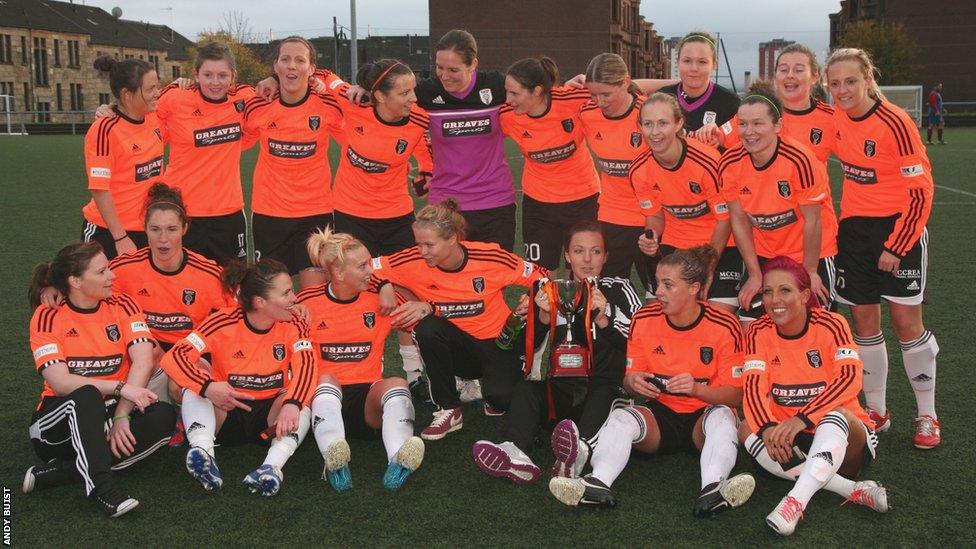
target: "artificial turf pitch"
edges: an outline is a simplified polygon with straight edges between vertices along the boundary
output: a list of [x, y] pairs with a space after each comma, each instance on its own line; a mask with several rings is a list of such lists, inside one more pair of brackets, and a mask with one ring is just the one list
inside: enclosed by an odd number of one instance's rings
[[[4, 377], [0, 415], [0, 479], [3, 485], [3, 541], [25, 546], [124, 546], [128, 545], [237, 546], [277, 545], [596, 546], [621, 545], [746, 546], [784, 543], [808, 546], [964, 546], [976, 544], [973, 532], [976, 438], [967, 416], [975, 386], [973, 332], [976, 325], [976, 186], [971, 171], [976, 152], [976, 130], [952, 129], [947, 132], [948, 146], [928, 146], [937, 186], [929, 227], [931, 238], [925, 317], [940, 345], [936, 398], [943, 431], [943, 446], [927, 452], [911, 447], [915, 407], [893, 331], [885, 325], [891, 363], [888, 390], [894, 425], [880, 437], [877, 460], [861, 476], [885, 483], [894, 509], [885, 516], [855, 505], [840, 507], [841, 498], [823, 491], [813, 499], [794, 536], [782, 541], [762, 521], [789, 488], [789, 484], [762, 474], [742, 450], [735, 472], [752, 471], [758, 478], [757, 492], [745, 506], [710, 520], [692, 519], [691, 508], [699, 489], [698, 457], [686, 454], [632, 460], [613, 488], [620, 504], [615, 510], [566, 508], [549, 494], [546, 480], [524, 488], [481, 474], [472, 463], [470, 448], [477, 439], [501, 440], [505, 418], [486, 418], [477, 406], [465, 408], [465, 429], [428, 445], [424, 464], [398, 493], [385, 492], [380, 485], [386, 457], [380, 441], [351, 441], [354, 489], [338, 495], [320, 477], [323, 462], [310, 436], [287, 465], [282, 492], [269, 500], [247, 493], [239, 481], [262, 461], [265, 449], [255, 446], [216, 449], [225, 484], [221, 491], [207, 494], [183, 469], [185, 446], [161, 451], [117, 476], [122, 486], [141, 502], [137, 510], [120, 519], [106, 520], [84, 498], [81, 486], [67, 486], [28, 495], [20, 493], [24, 470], [38, 461], [27, 438], [28, 420], [42, 386], [28, 351], [26, 290], [34, 263], [49, 260], [57, 249], [80, 236], [82, 206], [86, 199], [81, 136], [0, 137], [1, 222], [7, 233], [0, 245], [0, 371]], [[394, 342], [388, 342], [386, 368], [391, 376], [402, 370]], [[552, 462], [546, 443], [533, 450], [532, 458], [546, 471]], [[509, 161], [518, 182], [522, 162], [517, 151], [509, 142]], [[417, 405], [417, 431], [429, 422], [431, 407]], [[248, 183], [256, 155], [252, 149], [244, 158], [244, 178]], [[830, 162], [836, 197], [839, 175], [836, 162]]]

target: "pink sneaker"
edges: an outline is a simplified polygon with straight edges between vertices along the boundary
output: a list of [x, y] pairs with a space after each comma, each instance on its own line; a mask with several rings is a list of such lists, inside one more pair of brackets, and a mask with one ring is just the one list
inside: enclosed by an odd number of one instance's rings
[[941, 444], [940, 422], [936, 419], [927, 415], [916, 418], [916, 429], [913, 441], [915, 447], [921, 449], [933, 449]]
[[572, 420], [564, 419], [554, 427], [551, 437], [551, 447], [555, 460], [550, 474], [554, 477], [561, 477], [578, 478], [588, 458], [588, 447], [580, 441], [578, 428]]
[[514, 483], [521, 485], [537, 481], [540, 476], [540, 470], [527, 455], [510, 442], [505, 442], [499, 445], [483, 440], [475, 443], [472, 448], [472, 456], [477, 467], [487, 475], [507, 479]]
[[438, 440], [444, 438], [448, 433], [459, 430], [463, 427], [462, 408], [453, 408], [455, 409], [438, 410], [433, 413], [433, 418], [430, 424], [422, 430], [421, 437], [425, 440]]
[[786, 496], [780, 502], [774, 510], [766, 518], [766, 524], [779, 534], [783, 536], [788, 536], [792, 534], [803, 515], [803, 508], [800, 502], [791, 496]]
[[884, 415], [871, 408], [865, 407], [865, 411], [875, 426], [874, 430], [878, 433], [886, 431], [890, 428], [891, 422], [891, 413], [888, 409]]

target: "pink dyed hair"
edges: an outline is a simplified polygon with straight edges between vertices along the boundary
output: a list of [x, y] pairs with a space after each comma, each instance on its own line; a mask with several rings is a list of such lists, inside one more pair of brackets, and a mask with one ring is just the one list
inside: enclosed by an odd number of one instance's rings
[[[806, 290], [811, 288], [811, 280], [809, 274], [803, 266], [798, 262], [786, 256], [778, 256], [765, 263], [762, 271], [764, 276], [771, 271], [783, 271], [791, 275], [795, 284], [800, 291]], [[811, 290], [810, 296], [806, 304], [807, 311], [821, 306], [819, 299]]]

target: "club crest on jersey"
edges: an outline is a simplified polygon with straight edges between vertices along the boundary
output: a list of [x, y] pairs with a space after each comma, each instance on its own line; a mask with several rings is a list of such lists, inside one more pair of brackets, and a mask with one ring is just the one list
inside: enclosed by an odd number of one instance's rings
[[630, 142], [631, 146], [635, 148], [639, 147], [642, 141], [642, 137], [640, 132], [631, 132]]
[[195, 290], [189, 289], [184, 289], [182, 293], [182, 300], [183, 304], [188, 306], [193, 304], [196, 298], [196, 294]]
[[476, 277], [472, 279], [472, 286], [475, 292], [479, 293], [483, 293], [485, 289], [485, 279], [482, 277]]
[[713, 111], [705, 111], [703, 118], [703, 125], [712, 124], [716, 122], [717, 117], [717, 113]]
[[280, 343], [274, 344], [272, 349], [275, 360], [282, 361], [285, 357], [285, 345]]
[[865, 140], [864, 145], [864, 152], [865, 156], [869, 157], [873, 157], [876, 152], [876, 142], [872, 140]]
[[493, 98], [492, 91], [490, 88], [487, 88], [479, 90], [479, 96], [482, 102], [486, 105], [491, 105]]
[[705, 365], [707, 365], [713, 360], [714, 352], [712, 347], [700, 347], [700, 354], [699, 352], [701, 362]]
[[234, 102], [234, 106], [236, 111], [240, 113], [244, 111], [245, 107], [245, 103], [244, 100], [239, 100]]
[[817, 145], [821, 142], [823, 134], [822, 130], [818, 128], [811, 128], [809, 137], [810, 141], [813, 145]]
[[565, 119], [561, 121], [562, 127], [566, 133], [571, 133], [574, 128], [574, 122], [571, 118], [569, 119]]
[[806, 352], [806, 356], [809, 364], [813, 369], [819, 368], [823, 365], [822, 360], [819, 350], [815, 349]]
[[375, 324], [375, 312], [363, 312], [363, 321], [364, 325], [368, 328], [372, 328]]
[[308, 120], [308, 124], [310, 129], [314, 131], [320, 127], [320, 116], [310, 116]]
[[406, 150], [408, 143], [405, 139], [398, 139], [396, 143], [395, 150], [397, 154], [403, 154]]
[[111, 342], [117, 342], [121, 339], [121, 335], [120, 330], [117, 324], [113, 324], [106, 326], [105, 330], [108, 338]]
[[789, 198], [791, 195], [791, 191], [790, 186], [788, 181], [784, 180], [777, 183], [778, 191], [781, 197], [785, 198]]
[[691, 192], [695, 194], [700, 194], [702, 190], [700, 184], [698, 183], [693, 181], [689, 181], [689, 187]]

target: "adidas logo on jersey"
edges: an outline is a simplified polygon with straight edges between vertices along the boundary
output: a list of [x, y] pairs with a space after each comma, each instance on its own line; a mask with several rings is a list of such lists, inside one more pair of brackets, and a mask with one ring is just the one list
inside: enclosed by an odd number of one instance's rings
[[653, 351], [654, 354], [658, 354], [662, 355], [666, 354], [662, 346], [658, 345]]
[[79, 333], [73, 328], [71, 328], [66, 334], [67, 337], [78, 337]]
[[141, 149], [137, 144], [133, 144], [132, 147], [132, 152], [136, 152], [141, 151]]
[[233, 358], [238, 359], [244, 359], [245, 357], [244, 353], [240, 350], [238, 350], [233, 356]]
[[530, 133], [527, 131], [523, 131], [522, 137], [525, 138], [530, 138], [532, 137]]
[[142, 296], [146, 297], [150, 296], [150, 295], [149, 291], [145, 288], [142, 288], [137, 294], [138, 296]]
[[358, 126], [354, 128], [356, 132], [360, 135], [364, 135], [364, 127], [362, 126]]
[[439, 95], [433, 99], [432, 102], [434, 104], [445, 104], [445, 102], [443, 98]]
[[601, 133], [599, 132], [597, 132], [594, 139], [603, 141], [603, 137]]
[[834, 463], [832, 453], [828, 451], [820, 452], [814, 455], [812, 459], [820, 458], [825, 461], [832, 467]]
[[435, 284], [429, 284], [428, 287], [428, 289], [434, 290], [438, 290], [440, 288]]
[[273, 121], [268, 125], [267, 129], [277, 129], [277, 126], [275, 122]]
[[745, 186], [740, 189], [739, 194], [746, 195], [752, 195], [751, 190], [747, 187]]
[[202, 112], [201, 112], [199, 108], [196, 108], [192, 113], [193, 116], [197, 116], [201, 117], [204, 116]]
[[773, 365], [781, 365], [781, 361], [779, 357], [778, 356], [774, 356], [774, 358], [769, 362]]
[[933, 379], [931, 377], [924, 373], [922, 373], [917, 376], [912, 378], [912, 381], [917, 382], [925, 382], [930, 381]]
[[325, 321], [320, 321], [320, 322], [317, 327], [317, 329], [327, 329], [328, 327]]
[[911, 290], [916, 291], [920, 289], [920, 287], [918, 283], [918, 281], [913, 281], [908, 285], [907, 290]]

